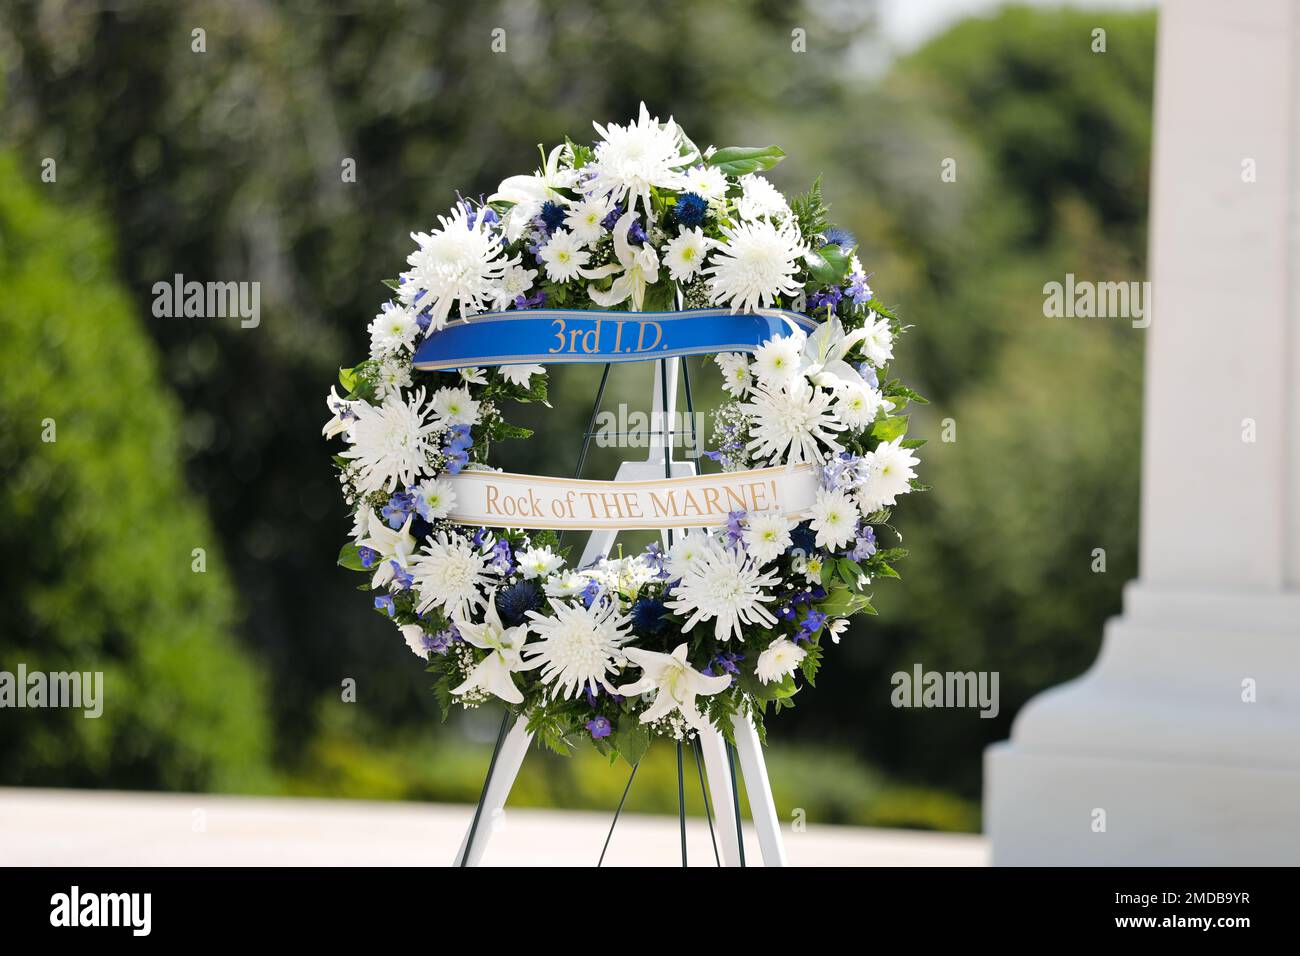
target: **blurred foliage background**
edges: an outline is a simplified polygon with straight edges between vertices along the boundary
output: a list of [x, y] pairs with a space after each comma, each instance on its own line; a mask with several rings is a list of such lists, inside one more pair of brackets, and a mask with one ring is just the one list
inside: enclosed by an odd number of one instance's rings
[[[900, 344], [897, 370], [934, 402], [912, 420], [933, 492], [907, 499], [897, 516], [913, 554], [876, 595], [882, 616], [858, 625], [829, 656], [817, 688], [770, 726], [770, 766], [779, 809], [805, 808], [809, 821], [977, 829], [981, 748], [1006, 736], [1017, 708], [1034, 693], [1084, 670], [1135, 566], [1142, 335], [1122, 320], [1044, 319], [1042, 286], [1069, 273], [1102, 282], [1144, 278], [1155, 15], [1011, 8], [960, 23], [901, 60], [887, 57], [867, 3], [673, 0], [645, 8], [612, 0], [489, 0], [474, 4], [377, 3], [11, 2], [0, 8], [0, 536], [7, 548], [0, 594], [0, 668], [105, 670], [108, 700], [100, 721], [50, 711], [0, 714], [0, 784], [206, 789], [440, 800], [475, 800], [498, 717], [491, 710], [441, 723], [423, 670], [333, 560], [349, 526], [320, 436], [326, 389], [366, 351], [366, 328], [416, 231], [464, 193], [490, 193], [502, 177], [534, 168], [537, 142], [591, 139], [590, 121], [625, 120], [641, 100], [682, 122], [700, 144], [781, 144], [790, 156], [771, 176], [785, 191], [802, 190], [821, 172], [837, 223], [856, 232], [876, 290], [916, 327]], [[501, 466], [568, 473], [599, 369], [567, 367], [553, 374], [553, 410], [529, 409], [547, 439], [502, 450]], [[528, 760], [514, 799], [518, 804], [612, 807], [627, 777], [592, 753]], [[999, 671], [1001, 712], [892, 708], [890, 675], [918, 663], [928, 670]], [[152, 285], [180, 273], [187, 279], [261, 282], [261, 324], [152, 316]], [[675, 777], [667, 748], [648, 757], [628, 806], [649, 811], [675, 808]], [[609, 402], [641, 407], [649, 391], [645, 368], [616, 370]], [[696, 396], [718, 395], [712, 363], [691, 361]], [[611, 475], [618, 455], [593, 455], [588, 475]], [[496, 27], [506, 30], [506, 53], [489, 51]], [[807, 53], [791, 52], [794, 29], [806, 30]], [[356, 680], [356, 703], [340, 700], [344, 679]], [[206, 572], [192, 571], [193, 548], [206, 549]], [[57, 442], [41, 441], [45, 419], [57, 421]], [[1096, 27], [1107, 31], [1106, 53], [1091, 50]], [[44, 159], [56, 161], [57, 181], [41, 182]], [[1093, 572], [1095, 548], [1106, 550], [1106, 573]], [[943, 161], [955, 161], [956, 181], [941, 180]]]

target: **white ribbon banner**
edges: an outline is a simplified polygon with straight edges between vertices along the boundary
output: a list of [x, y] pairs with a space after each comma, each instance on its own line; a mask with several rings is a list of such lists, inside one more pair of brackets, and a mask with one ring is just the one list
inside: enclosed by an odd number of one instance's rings
[[646, 481], [612, 481], [552, 478], [491, 471], [467, 471], [447, 478], [455, 492], [456, 503], [448, 518], [460, 524], [527, 529], [652, 529], [725, 526], [730, 512], [779, 513], [789, 518], [802, 517], [813, 504], [818, 487], [815, 466], [806, 464]]

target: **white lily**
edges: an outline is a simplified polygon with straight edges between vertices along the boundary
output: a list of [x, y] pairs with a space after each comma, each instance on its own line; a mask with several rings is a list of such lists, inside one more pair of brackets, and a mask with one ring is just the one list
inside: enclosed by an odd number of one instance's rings
[[328, 410], [332, 413], [333, 417], [328, 421], [322, 430], [322, 434], [327, 438], [346, 432], [351, 425], [354, 417], [351, 412], [350, 403], [337, 395], [335, 387], [332, 386], [326, 401]]
[[640, 247], [635, 247], [628, 241], [628, 230], [638, 214], [629, 211], [618, 220], [613, 232], [613, 243], [617, 264], [612, 263], [593, 269], [581, 269], [581, 274], [588, 279], [598, 279], [618, 275], [608, 291], [602, 291], [589, 284], [588, 293], [594, 302], [607, 308], [631, 298], [631, 311], [641, 311], [647, 286], [657, 282], [660, 263], [657, 254], [648, 242]]
[[567, 144], [560, 144], [554, 148], [548, 156], [544, 155], [543, 166], [532, 175], [519, 175], [508, 177], [499, 184], [498, 191], [488, 197], [488, 204], [499, 201], [514, 203], [513, 208], [506, 215], [504, 225], [508, 241], [512, 242], [518, 239], [529, 221], [540, 213], [543, 204], [547, 201], [564, 202], [563, 198], [556, 190], [575, 187], [579, 175], [577, 169], [560, 169], [560, 161]]
[[479, 687], [509, 703], [521, 703], [524, 697], [512, 680], [511, 674], [522, 669], [524, 665], [520, 651], [529, 633], [530, 625], [523, 624], [509, 629], [502, 626], [493, 595], [488, 596], [484, 622], [480, 624], [458, 623], [457, 628], [462, 638], [473, 646], [490, 651], [488, 655], [476, 665], [464, 682], [452, 690], [452, 695], [462, 695]]
[[815, 385], [836, 389], [851, 385], [868, 387], [860, 374], [844, 358], [857, 344], [865, 339], [868, 333], [866, 329], [858, 329], [846, 335], [838, 316], [831, 316], [829, 320], [819, 325], [813, 333], [805, 338], [801, 358], [801, 369]]
[[689, 727], [699, 730], [705, 726], [705, 719], [696, 706], [695, 699], [699, 695], [708, 696], [724, 691], [731, 683], [731, 675], [709, 676], [693, 669], [687, 660], [687, 643], [683, 642], [670, 655], [635, 647], [624, 647], [623, 651], [630, 661], [642, 669], [643, 676], [633, 683], [616, 688], [618, 694], [629, 696], [653, 690], [658, 692], [653, 704], [639, 716], [642, 723], [651, 723], [679, 710]]
[[415, 538], [409, 533], [414, 513], [409, 514], [401, 529], [393, 530], [371, 512], [366, 523], [369, 536], [358, 542], [358, 547], [366, 547], [378, 553], [380, 557], [371, 585], [372, 589], [384, 587], [396, 576], [396, 570], [391, 563], [395, 561], [402, 570], [408, 570], [411, 557], [417, 545]]

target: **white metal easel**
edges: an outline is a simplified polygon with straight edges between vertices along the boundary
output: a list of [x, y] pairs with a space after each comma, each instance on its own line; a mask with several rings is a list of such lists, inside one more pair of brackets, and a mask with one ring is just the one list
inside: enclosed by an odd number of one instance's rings
[[[456, 856], [456, 866], [477, 866], [481, 861], [496, 818], [501, 814], [532, 737], [526, 728], [526, 720], [520, 717], [508, 731], [503, 723], [485, 783], [482, 799]], [[616, 482], [696, 475], [697, 469], [693, 461], [674, 461], [672, 436], [680, 358], [656, 360], [652, 400], [658, 427], [652, 427], [648, 455], [644, 461], [623, 461], [616, 474]], [[761, 746], [752, 720], [738, 717], [732, 722], [736, 748], [764, 866], [786, 866], [784, 847]], [[700, 732], [698, 741], [707, 777], [711, 805], [717, 821], [716, 833], [718, 857], [724, 866], [745, 865], [738, 820], [739, 803], [734, 771], [724, 736], [710, 725]], [[582, 568], [608, 555], [618, 534], [618, 530], [596, 530], [591, 533], [578, 566]]]

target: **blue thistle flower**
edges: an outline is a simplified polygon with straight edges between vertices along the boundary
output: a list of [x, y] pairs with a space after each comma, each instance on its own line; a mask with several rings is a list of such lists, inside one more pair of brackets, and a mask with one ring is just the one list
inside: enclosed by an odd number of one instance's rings
[[496, 597], [496, 606], [504, 624], [510, 627], [516, 626], [524, 622], [528, 611], [538, 609], [541, 605], [541, 593], [534, 582], [524, 580], [498, 590]]
[[636, 629], [648, 634], [657, 634], [663, 631], [669, 622], [665, 618], [666, 609], [664, 603], [660, 600], [652, 598], [641, 598], [634, 602], [630, 610], [631, 618]]
[[563, 207], [552, 201], [547, 201], [542, 206], [540, 217], [549, 233], [563, 225], [567, 213]]
[[847, 251], [856, 247], [857, 243], [856, 237], [849, 231], [841, 228], [831, 228], [825, 233], [823, 245], [838, 245], [847, 252]]
[[692, 228], [700, 225], [706, 217], [708, 206], [707, 200], [695, 193], [685, 193], [680, 195], [673, 208], [674, 216], [680, 224], [688, 228]]

